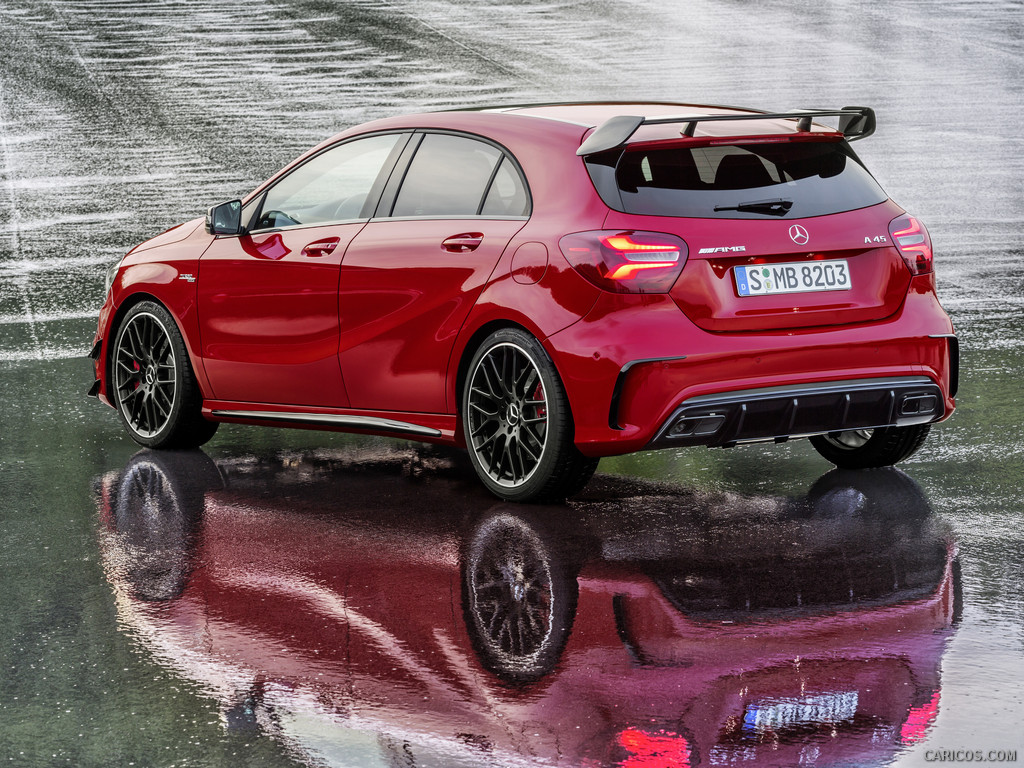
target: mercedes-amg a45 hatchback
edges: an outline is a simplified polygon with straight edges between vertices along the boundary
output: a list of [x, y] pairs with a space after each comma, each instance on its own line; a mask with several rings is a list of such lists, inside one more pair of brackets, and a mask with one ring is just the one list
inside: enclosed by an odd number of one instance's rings
[[380, 120], [345, 131], [303, 155], [245, 198], [221, 205], [132, 249], [111, 272], [92, 352], [96, 380], [90, 392], [115, 408], [133, 440], [150, 447], [199, 446], [224, 422], [330, 429], [412, 438], [465, 447], [482, 482], [499, 497], [520, 501], [563, 498], [584, 486], [601, 456], [678, 446], [718, 446], [806, 437], [827, 460], [847, 468], [897, 463], [920, 447], [932, 424], [952, 414], [957, 383], [958, 342], [936, 295], [931, 242], [923, 223], [889, 199], [848, 144], [874, 132], [875, 113], [864, 107], [779, 113], [686, 104], [602, 103], [545, 105], [424, 114]]

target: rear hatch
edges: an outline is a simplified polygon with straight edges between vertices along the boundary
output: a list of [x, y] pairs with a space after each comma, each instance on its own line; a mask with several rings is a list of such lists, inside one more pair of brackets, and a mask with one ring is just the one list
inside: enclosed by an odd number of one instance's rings
[[869, 322], [889, 317], [899, 309], [912, 277], [899, 252], [890, 243], [889, 224], [904, 211], [891, 202], [843, 139], [819, 134], [800, 138], [708, 139], [646, 142], [587, 157], [587, 165], [599, 193], [612, 210], [604, 228], [664, 232], [680, 236], [688, 246], [688, 262], [671, 290], [671, 297], [695, 324], [708, 331], [729, 332], [787, 329]]

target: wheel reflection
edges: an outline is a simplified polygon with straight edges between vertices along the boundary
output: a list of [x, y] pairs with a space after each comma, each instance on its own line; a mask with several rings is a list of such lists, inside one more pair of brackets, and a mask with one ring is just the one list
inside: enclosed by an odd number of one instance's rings
[[578, 584], [574, 575], [566, 571], [565, 562], [517, 508], [490, 514], [476, 528], [468, 539], [462, 560], [463, 603], [469, 634], [481, 662], [488, 670], [509, 681], [533, 681], [552, 671], [568, 639], [576, 610]]

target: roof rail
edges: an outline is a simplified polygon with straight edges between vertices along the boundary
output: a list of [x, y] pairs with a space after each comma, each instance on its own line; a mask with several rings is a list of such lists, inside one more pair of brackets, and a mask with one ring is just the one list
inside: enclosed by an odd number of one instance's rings
[[874, 110], [868, 107], [850, 106], [836, 110], [795, 110], [783, 113], [757, 113], [720, 115], [687, 115], [646, 117], [627, 115], [612, 117], [600, 125], [583, 143], [577, 151], [577, 155], [584, 156], [616, 148], [623, 145], [642, 125], [681, 123], [686, 124], [681, 134], [686, 137], [693, 137], [698, 122], [725, 121], [741, 121], [775, 119], [797, 119], [796, 132], [810, 132], [813, 117], [840, 117], [838, 131], [851, 141], [867, 137], [874, 132], [876, 124]]

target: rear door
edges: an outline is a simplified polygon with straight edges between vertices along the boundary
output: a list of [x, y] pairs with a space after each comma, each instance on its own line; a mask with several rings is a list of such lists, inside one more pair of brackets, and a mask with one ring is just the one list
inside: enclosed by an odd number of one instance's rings
[[529, 214], [529, 194], [516, 161], [503, 149], [478, 137], [434, 132], [417, 135], [409, 146], [414, 153], [400, 185], [394, 182], [384, 194], [378, 214], [352, 241], [342, 263], [339, 295], [341, 336], [340, 358], [351, 405], [360, 409], [434, 413], [450, 412], [454, 405], [445, 401], [445, 376], [451, 351], [460, 328], [512, 236], [524, 226]]

